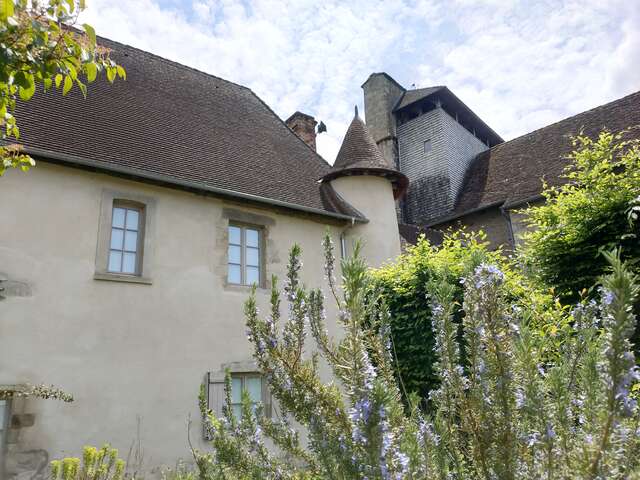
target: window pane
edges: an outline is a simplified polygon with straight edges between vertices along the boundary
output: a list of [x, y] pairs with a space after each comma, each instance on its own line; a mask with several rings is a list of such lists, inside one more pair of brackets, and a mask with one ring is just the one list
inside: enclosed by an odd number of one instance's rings
[[124, 231], [119, 229], [113, 228], [112, 227], [111, 240], [111, 249], [121, 250], [123, 247], [123, 235]]
[[112, 226], [122, 228], [124, 228], [125, 218], [125, 209], [121, 208], [114, 208], [113, 211]]
[[228, 267], [228, 281], [229, 283], [240, 284], [241, 282], [241, 269], [240, 265], [231, 265], [231, 263]]
[[129, 209], [127, 209], [126, 220], [126, 228], [132, 230], [138, 230], [139, 220], [139, 212], [135, 210]]
[[246, 269], [246, 282], [244, 282], [248, 285], [251, 285], [255, 283], [258, 284], [260, 283], [260, 271], [259, 267], [249, 267], [249, 265]]
[[258, 230], [252, 229], [246, 229], [245, 234], [246, 241], [246, 245], [252, 247], [259, 247], [259, 234]]
[[124, 246], [124, 250], [133, 252], [137, 251], [137, 232], [133, 231], [126, 231], [125, 236]]
[[123, 261], [122, 272], [125, 273], [132, 274], [136, 273], [136, 253], [128, 253], [124, 252]]
[[231, 399], [232, 403], [241, 403], [242, 377], [231, 377]]
[[246, 264], [249, 266], [254, 266], [258, 267], [260, 265], [259, 258], [259, 249], [255, 248], [247, 247], [246, 252]]
[[242, 409], [241, 405], [232, 405], [232, 408], [234, 416], [239, 420], [242, 418]]
[[241, 248], [240, 246], [230, 245], [228, 248], [228, 261], [229, 263], [240, 264], [241, 262]]
[[122, 253], [118, 251], [110, 251], [109, 259], [108, 270], [114, 272], [119, 272], [121, 271], [121, 267]]
[[235, 244], [240, 245], [241, 243], [241, 229], [238, 227], [233, 226], [229, 226], [229, 243], [231, 244]]
[[261, 378], [257, 377], [246, 377], [245, 387], [250, 397], [252, 403], [262, 402], [262, 382]]

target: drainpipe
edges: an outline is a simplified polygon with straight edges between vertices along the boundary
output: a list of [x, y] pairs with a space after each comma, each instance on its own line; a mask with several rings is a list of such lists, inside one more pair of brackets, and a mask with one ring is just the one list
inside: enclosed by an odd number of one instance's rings
[[511, 246], [511, 251], [515, 252], [516, 245], [515, 244], [515, 239], [511, 220], [510, 215], [508, 211], [503, 204], [499, 209], [501, 214], [505, 220], [507, 226], [508, 240]]

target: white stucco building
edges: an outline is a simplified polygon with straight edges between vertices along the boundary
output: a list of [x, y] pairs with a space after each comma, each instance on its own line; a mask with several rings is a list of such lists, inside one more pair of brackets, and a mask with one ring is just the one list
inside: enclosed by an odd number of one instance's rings
[[355, 116], [333, 168], [305, 141], [316, 134], [313, 130], [295, 134], [251, 90], [127, 46], [104, 40], [113, 57], [127, 69], [127, 81], [108, 86], [107, 81], [93, 83], [86, 100], [76, 91], [63, 99], [58, 92], [39, 93], [15, 112], [22, 129], [21, 144], [39, 163], [30, 173], [9, 172], [0, 181], [0, 297], [0, 385], [53, 384], [73, 394], [74, 403], [28, 398], [0, 402], [0, 470], [5, 478], [47, 478], [50, 459], [80, 454], [83, 445], [110, 442], [125, 458], [131, 446], [142, 445], [145, 469], [174, 464], [177, 458], [188, 458], [187, 419], [192, 418], [191, 441], [203, 447], [196, 396], [202, 381], [210, 384], [210, 407], [219, 408], [216, 383], [225, 365], [232, 365], [235, 387], [248, 389], [257, 400], [268, 400], [268, 388], [253, 367], [241, 308], [253, 283], [258, 284], [259, 305], [267, 305], [272, 274], [284, 278], [289, 248], [296, 242], [303, 248], [303, 280], [311, 285], [323, 285], [323, 259], [319, 242], [328, 227], [337, 245], [350, 246], [356, 237], [365, 241], [364, 254], [373, 267], [393, 258], [401, 251], [394, 203], [407, 187], [406, 177], [386, 165], [360, 117]]

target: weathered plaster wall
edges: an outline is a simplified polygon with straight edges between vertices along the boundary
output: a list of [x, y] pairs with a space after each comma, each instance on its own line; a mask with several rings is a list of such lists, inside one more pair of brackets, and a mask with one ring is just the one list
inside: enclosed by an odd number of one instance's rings
[[362, 254], [370, 266], [377, 267], [386, 261], [394, 259], [400, 252], [400, 242], [395, 205], [391, 183], [382, 177], [357, 175], [337, 178], [331, 182], [336, 192], [368, 218], [370, 222], [362, 224], [356, 224], [346, 231], [347, 248], [350, 249], [354, 241], [359, 237], [363, 240]]
[[[251, 218], [269, 218], [266, 252], [266, 273], [284, 278], [288, 250], [295, 241], [303, 248], [303, 279], [309, 286], [324, 286], [320, 241], [327, 225], [309, 217], [295, 216], [175, 190], [153, 186], [41, 162], [28, 174], [9, 173], [2, 179], [0, 221], [0, 269], [21, 293], [0, 299], [0, 385], [25, 382], [54, 384], [75, 395], [71, 405], [51, 400], [26, 399], [20, 413], [34, 414], [34, 424], [20, 429], [16, 448], [22, 451], [46, 452], [48, 459], [80, 453], [83, 445], [110, 442], [125, 455], [136, 436], [137, 418], [141, 419], [140, 437], [146, 467], [175, 464], [177, 458], [190, 458], [186, 438], [189, 415], [194, 421], [190, 437], [197, 448], [203, 445], [196, 397], [205, 372], [218, 370], [223, 363], [247, 360], [251, 355], [241, 310], [250, 288], [225, 285], [228, 209], [245, 212]], [[101, 199], [105, 190], [141, 195], [155, 199], [154, 247], [146, 260], [152, 263], [152, 285], [95, 280], [94, 275]], [[393, 202], [381, 205], [377, 194], [387, 201], [392, 189], [379, 178], [354, 186], [353, 198], [361, 202], [355, 206], [368, 214], [385, 218], [352, 230], [351, 235], [374, 235], [365, 249], [368, 259], [376, 265], [400, 252]], [[268, 305], [268, 290], [257, 292], [261, 310]], [[330, 225], [336, 244], [345, 225]], [[365, 201], [369, 193], [374, 195], [370, 205]]]

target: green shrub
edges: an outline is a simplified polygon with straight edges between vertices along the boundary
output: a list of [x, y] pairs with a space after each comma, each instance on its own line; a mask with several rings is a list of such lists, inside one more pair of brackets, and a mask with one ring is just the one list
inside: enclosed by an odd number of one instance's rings
[[640, 243], [638, 236], [640, 225], [635, 219], [640, 192], [640, 140], [625, 141], [625, 132], [614, 134], [603, 131], [596, 141], [582, 135], [573, 139], [574, 150], [570, 156], [571, 163], [563, 173], [564, 185], [556, 187], [545, 185], [543, 193], [545, 204], [525, 210], [530, 230], [524, 236], [523, 258], [532, 270], [533, 275], [541, 279], [546, 286], [553, 288], [566, 304], [577, 301], [582, 291], [590, 288], [607, 267], [607, 262], [601, 252], [619, 248], [623, 258], [635, 272], [640, 271]]
[[384, 302], [389, 310], [391, 330], [398, 377], [407, 394], [416, 393], [422, 398], [427, 398], [429, 391], [438, 385], [434, 365], [437, 360], [437, 355], [434, 351], [435, 337], [432, 326], [432, 300], [428, 286], [437, 279], [448, 283], [452, 286], [455, 303], [454, 316], [457, 323], [461, 322], [461, 309], [463, 289], [460, 279], [467, 275], [483, 262], [503, 263], [498, 252], [489, 252], [482, 232], [475, 234], [456, 233], [446, 236], [441, 246], [437, 247], [430, 244], [423, 236], [415, 246], [409, 246], [406, 252], [395, 261], [371, 272], [373, 281], [371, 292], [375, 300]]
[[434, 350], [435, 336], [432, 324], [432, 287], [434, 283], [447, 283], [452, 289], [454, 323], [461, 326], [464, 313], [462, 307], [464, 287], [460, 280], [473, 272], [478, 265], [485, 263], [497, 264], [504, 273], [511, 301], [515, 304], [525, 303], [536, 310], [539, 334], [555, 335], [558, 329], [566, 327], [566, 314], [555, 305], [552, 295], [535, 288], [500, 251], [489, 251], [484, 232], [468, 233], [460, 231], [446, 234], [440, 247], [432, 245], [423, 237], [395, 261], [371, 272], [371, 297], [386, 304], [390, 314], [391, 335], [393, 340], [396, 372], [406, 398], [413, 393], [425, 400], [431, 390], [438, 387], [438, 379], [433, 367], [438, 358], [438, 353]]
[[82, 459], [74, 457], [68, 457], [61, 460], [55, 460], [51, 462], [51, 480], [122, 480], [125, 472], [125, 464], [124, 460], [118, 458], [118, 450], [111, 447], [106, 443], [102, 448], [98, 449], [92, 446], [84, 446]]
[[[244, 306], [249, 338], [254, 348], [254, 356], [279, 406], [280, 419], [276, 422], [254, 411], [245, 392], [241, 420], [234, 417], [227, 381], [227, 403], [218, 416], [203, 409], [212, 435], [212, 453], [194, 452], [202, 479], [219, 478], [221, 473], [244, 479], [434, 479], [599, 478], [617, 479], [636, 478], [640, 467], [640, 414], [632, 391], [640, 378], [628, 337], [636, 321], [630, 306], [638, 294], [637, 280], [615, 255], [609, 256], [613, 271], [603, 279], [598, 301], [584, 302], [571, 312], [571, 329], [560, 329], [558, 342], [538, 333], [536, 307], [514, 302], [503, 272], [494, 265], [482, 263], [464, 277], [464, 341], [460, 343], [454, 317], [454, 287], [450, 281], [431, 281], [429, 290], [436, 349], [440, 356], [434, 368], [439, 381], [426, 414], [414, 406], [406, 413], [394, 372], [389, 311], [382, 302], [366, 302], [370, 278], [358, 252], [342, 264], [344, 283], [340, 291], [334, 284], [332, 246], [328, 236], [323, 243], [327, 253], [326, 274], [340, 310], [335, 321], [343, 330], [336, 340], [328, 336], [325, 326], [324, 299], [321, 290], [309, 290], [299, 282], [300, 249], [292, 248], [284, 292], [289, 315], [281, 321], [281, 295], [274, 277], [270, 312], [263, 318], [258, 315], [255, 292]], [[335, 381], [327, 382], [320, 375], [320, 355], [330, 367]], [[308, 353], [306, 341], [308, 327], [318, 353]], [[308, 432], [308, 442], [301, 441], [292, 421]], [[546, 355], [550, 341], [559, 352], [554, 358]], [[266, 448], [266, 438], [279, 448], [279, 453]]]

